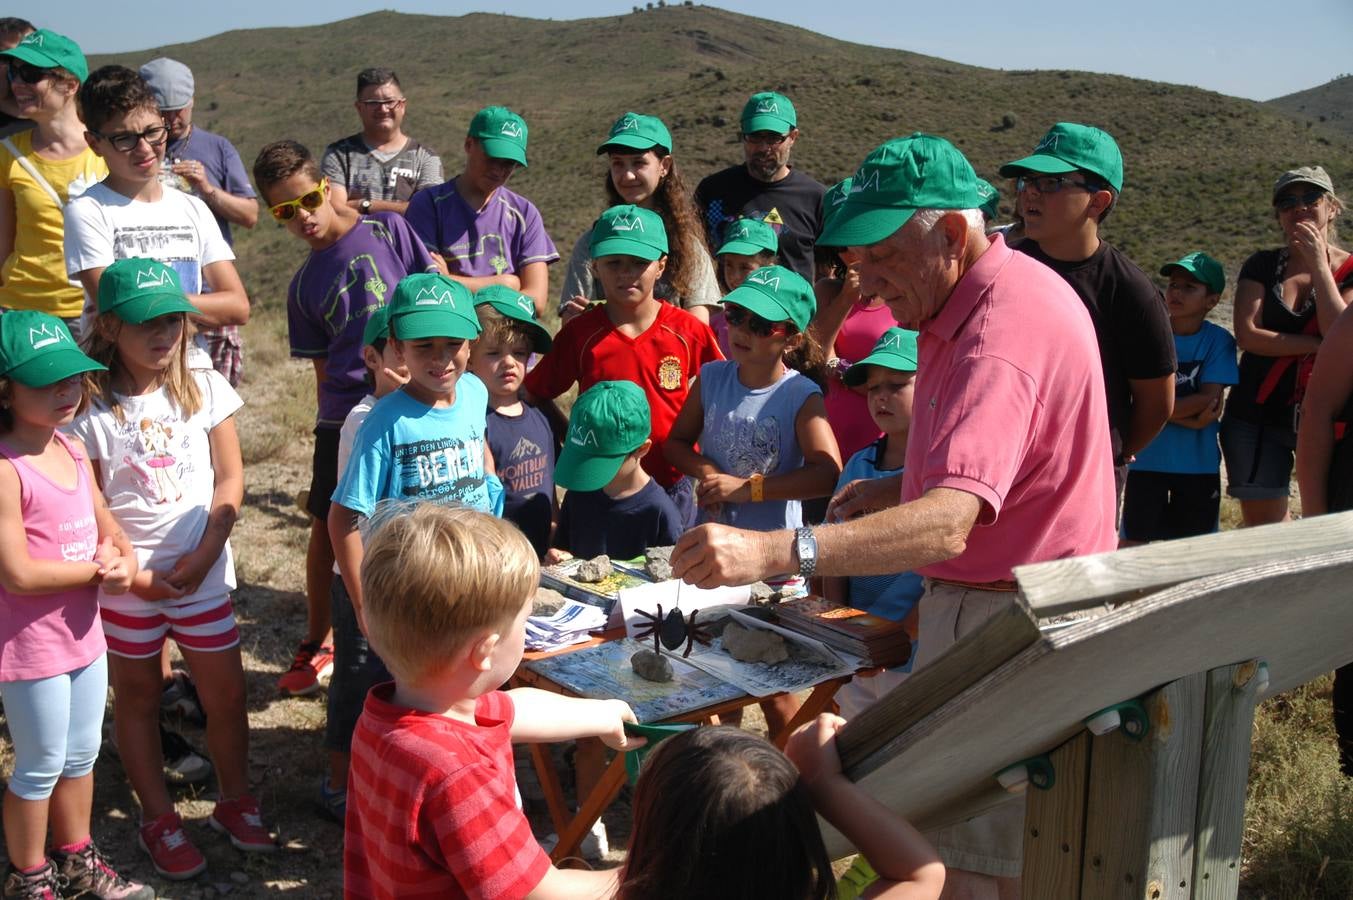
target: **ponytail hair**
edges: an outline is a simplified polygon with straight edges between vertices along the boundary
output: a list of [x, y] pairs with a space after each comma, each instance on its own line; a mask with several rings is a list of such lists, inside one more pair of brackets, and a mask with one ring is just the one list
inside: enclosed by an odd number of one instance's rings
[[[125, 422], [124, 414], [117, 396], [111, 389], [115, 374], [123, 370], [116, 344], [118, 334], [125, 323], [112, 312], [99, 315], [83, 342], [84, 352], [91, 358], [107, 367], [107, 371], [93, 371], [85, 374], [85, 394], [91, 401], [98, 400], [113, 413], [118, 422]], [[188, 351], [195, 329], [185, 313], [176, 313], [184, 322], [174, 359], [163, 374], [162, 384], [171, 403], [178, 408], [186, 420], [203, 408], [203, 396], [188, 364]]]
[[797, 371], [814, 382], [825, 392], [828, 388], [829, 374], [826, 362], [826, 354], [811, 330], [796, 333], [800, 339], [794, 346], [786, 348], [783, 359], [786, 366]]

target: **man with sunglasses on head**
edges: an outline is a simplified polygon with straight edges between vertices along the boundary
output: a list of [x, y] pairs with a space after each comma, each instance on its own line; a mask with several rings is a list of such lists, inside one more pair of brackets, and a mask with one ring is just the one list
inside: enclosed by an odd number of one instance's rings
[[1096, 330], [1103, 370], [1115, 470], [1118, 509], [1120, 513], [1128, 462], [1156, 436], [1173, 413], [1176, 358], [1173, 337], [1163, 297], [1149, 277], [1123, 253], [1100, 237], [1101, 224], [1115, 205], [1123, 184], [1123, 160], [1114, 138], [1098, 128], [1076, 123], [1058, 123], [1046, 135], [1030, 155], [1002, 166], [1000, 175], [1015, 178], [1025, 238], [1013, 246], [1057, 272], [1072, 286], [1089, 311]]
[[694, 194], [712, 249], [724, 244], [724, 227], [741, 218], [755, 219], [770, 224], [778, 236], [780, 262], [812, 282], [814, 278], [814, 245], [823, 223], [822, 201], [826, 187], [789, 164], [790, 154], [800, 134], [795, 107], [786, 96], [773, 92], [754, 93], [741, 111], [740, 134], [745, 161], [703, 178]]
[[162, 121], [155, 96], [137, 71], [120, 66], [106, 66], [93, 72], [79, 90], [88, 145], [107, 163], [108, 177], [65, 206], [65, 256], [67, 273], [83, 285], [85, 292], [85, 326], [90, 327], [97, 314], [97, 282], [104, 269], [116, 259], [136, 257], [153, 258], [175, 269], [192, 305], [200, 311], [193, 322], [204, 329], [244, 325], [250, 316], [249, 300], [234, 265], [234, 256], [207, 204], [193, 195], [165, 187], [159, 178], [170, 131]]
[[413, 194], [423, 188], [438, 185], [443, 180], [441, 159], [433, 151], [402, 132], [407, 102], [396, 73], [390, 68], [372, 67], [358, 73], [355, 106], [362, 124], [362, 131], [330, 144], [322, 156], [320, 167], [329, 184], [332, 203], [350, 207], [359, 213], [388, 212], [404, 213]]

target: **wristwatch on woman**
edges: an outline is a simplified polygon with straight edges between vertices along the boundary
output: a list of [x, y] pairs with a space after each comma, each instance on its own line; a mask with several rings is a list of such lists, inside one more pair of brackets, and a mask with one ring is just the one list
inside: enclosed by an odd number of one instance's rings
[[369, 214], [372, 209], [372, 201], [368, 198], [363, 198], [359, 204], [359, 211], [364, 215]]
[[800, 527], [795, 530], [795, 543], [799, 564], [799, 576], [806, 579], [810, 577], [815, 573], [817, 562], [817, 543], [811, 527]]

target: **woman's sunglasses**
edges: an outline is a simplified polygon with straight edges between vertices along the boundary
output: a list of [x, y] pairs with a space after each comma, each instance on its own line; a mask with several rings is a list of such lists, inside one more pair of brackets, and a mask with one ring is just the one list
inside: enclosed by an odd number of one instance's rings
[[327, 177], [321, 179], [314, 189], [296, 198], [276, 204], [269, 208], [274, 219], [280, 222], [288, 221], [294, 218], [299, 208], [314, 212], [324, 203], [324, 192], [327, 187]]
[[772, 335], [782, 335], [788, 333], [788, 324], [784, 322], [772, 322], [735, 304], [728, 303], [724, 305], [726, 323], [731, 327], [745, 328], [754, 335], [760, 337], [768, 337]]
[[8, 58], [8, 72], [7, 77], [11, 84], [16, 80], [31, 85], [35, 85], [51, 75], [50, 68], [39, 67], [13, 58]]
[[1299, 208], [1310, 208], [1316, 206], [1324, 196], [1325, 192], [1321, 190], [1312, 190], [1299, 194], [1290, 194], [1281, 196], [1275, 199], [1274, 206], [1281, 211], [1289, 211]]

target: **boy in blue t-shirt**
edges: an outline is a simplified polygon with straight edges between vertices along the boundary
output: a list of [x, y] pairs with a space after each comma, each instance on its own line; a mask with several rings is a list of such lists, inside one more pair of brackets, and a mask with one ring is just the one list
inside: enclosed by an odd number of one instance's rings
[[1125, 492], [1121, 537], [1123, 546], [1210, 533], [1218, 530], [1220, 491], [1218, 427], [1225, 387], [1238, 383], [1235, 340], [1224, 328], [1206, 321], [1207, 313], [1217, 305], [1226, 280], [1221, 264], [1203, 252], [1195, 252], [1163, 267], [1159, 273], [1170, 278], [1165, 294], [1177, 359], [1174, 412], [1158, 436], [1131, 461]]
[[475, 311], [482, 330], [471, 351], [469, 369], [485, 386], [488, 393], [487, 433], [489, 446], [505, 490], [503, 516], [523, 531], [540, 558], [548, 552], [557, 516], [557, 505], [554, 492], [555, 438], [544, 413], [520, 400], [521, 389], [530, 353], [547, 353], [553, 343], [548, 331], [536, 320], [534, 302], [529, 296], [504, 285], [489, 285], [474, 294]]
[[668, 494], [639, 464], [652, 445], [650, 407], [643, 389], [629, 381], [601, 381], [582, 393], [573, 407], [567, 435], [555, 471], [555, 481], [568, 490], [561, 507], [558, 527], [547, 562], [554, 563], [571, 556], [590, 557], [605, 554], [615, 559], [631, 559], [644, 554], [651, 547], [675, 544], [683, 529], [683, 519]]

